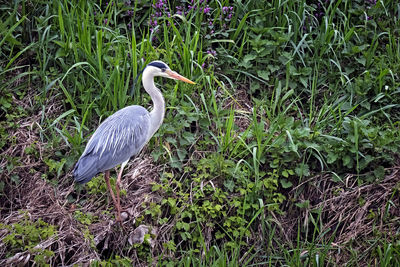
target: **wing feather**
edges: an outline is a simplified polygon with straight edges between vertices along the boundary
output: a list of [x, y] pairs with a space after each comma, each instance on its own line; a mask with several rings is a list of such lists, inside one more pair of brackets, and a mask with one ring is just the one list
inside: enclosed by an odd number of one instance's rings
[[126, 161], [131, 157], [139, 153], [145, 144], [148, 138], [150, 125], [150, 116], [148, 111], [144, 108], [140, 106], [130, 106], [120, 110], [109, 117], [100, 125], [90, 139], [82, 155], [78, 161], [74, 169], [74, 175], [76, 182], [85, 183], [91, 180], [98, 173], [112, 168]]

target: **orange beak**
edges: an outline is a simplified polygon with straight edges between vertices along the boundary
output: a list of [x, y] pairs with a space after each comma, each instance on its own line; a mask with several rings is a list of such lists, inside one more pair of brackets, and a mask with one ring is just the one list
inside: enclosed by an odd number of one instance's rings
[[180, 80], [187, 83], [192, 84], [196, 84], [196, 83], [182, 76], [175, 72], [170, 70], [166, 70], [165, 72], [172, 78], [175, 79]]

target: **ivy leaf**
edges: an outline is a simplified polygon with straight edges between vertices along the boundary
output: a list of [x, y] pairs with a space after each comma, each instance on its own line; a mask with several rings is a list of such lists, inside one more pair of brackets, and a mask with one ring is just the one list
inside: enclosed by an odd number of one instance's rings
[[365, 66], [366, 62], [366, 58], [365, 57], [361, 57], [359, 58], [355, 58], [357, 62], [361, 64], [363, 66]]
[[256, 59], [257, 56], [253, 54], [249, 54], [245, 55], [242, 62], [238, 64], [240, 65], [238, 66], [241, 66], [247, 69], [253, 66], [251, 63], [252, 60]]
[[338, 154], [336, 153], [329, 152], [327, 158], [327, 163], [330, 164], [334, 163], [337, 159], [338, 158]]
[[178, 149], [177, 152], [179, 158], [182, 162], [186, 157], [188, 152], [187, 151], [182, 149]]
[[261, 88], [259, 87], [261, 87], [259, 82], [255, 81], [252, 81], [250, 84], [250, 89], [251, 93], [253, 93], [259, 89]]
[[15, 184], [19, 185], [20, 183], [20, 178], [17, 174], [13, 174], [12, 176], [11, 174], [11, 179]]
[[383, 166], [378, 166], [380, 167], [376, 168], [373, 172], [375, 176], [377, 179], [381, 179], [384, 178], [385, 174], [385, 170]]
[[171, 207], [175, 207], [176, 205], [176, 199], [170, 197], [169, 199], [168, 197], [168, 203], [170, 206]]
[[263, 79], [267, 81], [269, 81], [269, 78], [270, 72], [265, 70], [260, 70], [258, 71], [257, 72], [258, 76]]
[[303, 176], [309, 176], [310, 174], [309, 166], [306, 164], [302, 164], [304, 163], [301, 164], [297, 167], [296, 167], [295, 171], [297, 175], [302, 177]]
[[280, 182], [283, 188], [285, 189], [289, 188], [293, 186], [292, 182], [284, 178], [285, 179], [281, 179]]
[[269, 65], [267, 66], [270, 71], [270, 72], [274, 72], [278, 70], [279, 70], [280, 67], [276, 65]]
[[177, 142], [176, 139], [169, 136], [165, 138], [165, 141], [172, 144], [176, 146]]
[[345, 155], [342, 160], [343, 160], [343, 165], [344, 165], [349, 168], [351, 167], [351, 159], [349, 155]]
[[300, 72], [301, 74], [305, 76], [309, 76], [311, 74], [312, 70], [312, 68], [310, 67], [305, 67], [301, 69]]
[[232, 180], [228, 180], [224, 181], [224, 185], [230, 192], [234, 192], [233, 191], [235, 184]]

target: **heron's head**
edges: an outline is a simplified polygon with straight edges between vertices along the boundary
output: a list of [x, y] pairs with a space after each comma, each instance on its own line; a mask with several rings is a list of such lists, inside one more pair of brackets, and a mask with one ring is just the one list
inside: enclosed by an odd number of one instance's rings
[[159, 76], [177, 80], [180, 80], [187, 83], [194, 84], [196, 84], [194, 82], [182, 76], [176, 72], [171, 70], [168, 65], [161, 61], [152, 61], [146, 66], [145, 71], [149, 71], [154, 76]]

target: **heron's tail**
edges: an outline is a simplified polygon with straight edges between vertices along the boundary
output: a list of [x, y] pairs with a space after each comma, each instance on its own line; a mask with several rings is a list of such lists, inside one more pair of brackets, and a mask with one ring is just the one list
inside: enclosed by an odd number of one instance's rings
[[74, 168], [73, 173], [74, 178], [77, 183], [79, 183], [83, 184], [88, 182], [95, 176], [100, 172], [97, 167], [97, 165], [93, 158], [89, 155], [85, 155], [79, 159]]

